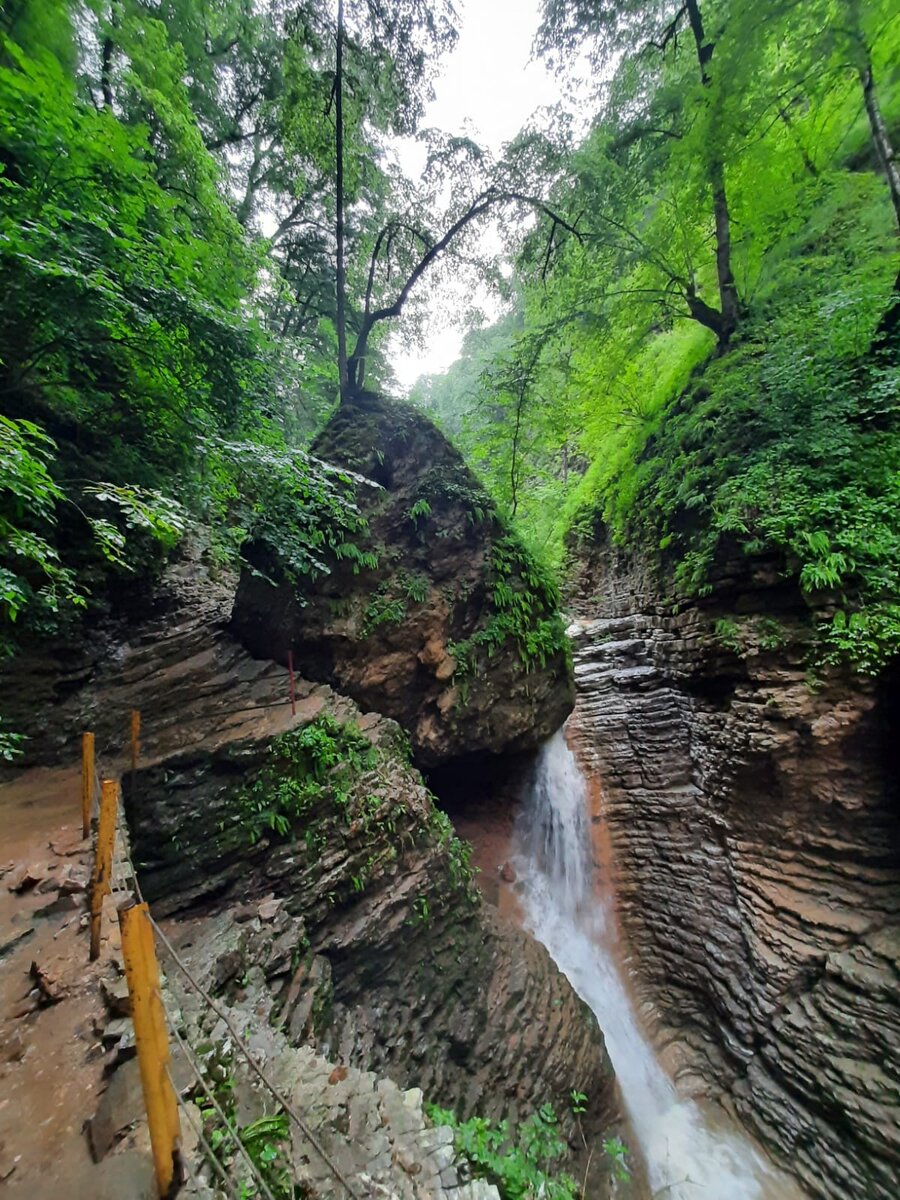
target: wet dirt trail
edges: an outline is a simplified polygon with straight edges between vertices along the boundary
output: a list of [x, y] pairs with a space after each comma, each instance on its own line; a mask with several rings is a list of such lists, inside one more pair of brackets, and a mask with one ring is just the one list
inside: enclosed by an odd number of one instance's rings
[[90, 965], [86, 906], [92, 847], [81, 839], [80, 733], [95, 731], [98, 773], [129, 782], [125, 769], [131, 709], [142, 712], [141, 764], [252, 737], [272, 737], [315, 714], [325, 702], [314, 684], [297, 679], [296, 715], [292, 714], [286, 669], [268, 660], [253, 660], [227, 632], [231, 592], [186, 568], [181, 579], [174, 572], [161, 610], [117, 639], [108, 634], [83, 647], [88, 667], [79, 666], [78, 687], [72, 687], [63, 666], [55, 677], [43, 664], [19, 664], [15, 677], [0, 681], [34, 693], [23, 709], [28, 755], [42, 765], [5, 773], [0, 782], [0, 1179], [4, 1200], [57, 1200], [60, 1194], [103, 1200], [141, 1200], [156, 1194], [121, 963], [116, 907], [123, 895], [106, 897], [100, 962]]
[[0, 858], [0, 1116], [0, 1177], [9, 1200], [57, 1200], [64, 1180], [66, 1193], [106, 1200], [155, 1196], [148, 1146], [136, 1142], [95, 1164], [85, 1128], [96, 1112], [106, 1085], [104, 1069], [114, 1052], [104, 1040], [106, 1010], [101, 989], [102, 980], [114, 983], [117, 974], [110, 957], [118, 948], [117, 929], [111, 905], [105, 911], [100, 961], [90, 965], [84, 888], [89, 874], [89, 844], [80, 838], [80, 768], [36, 768], [0, 786], [0, 827], [3, 831]]

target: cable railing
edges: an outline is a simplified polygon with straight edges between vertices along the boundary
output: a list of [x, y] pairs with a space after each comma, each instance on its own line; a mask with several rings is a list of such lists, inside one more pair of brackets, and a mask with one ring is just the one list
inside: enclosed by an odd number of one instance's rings
[[[214, 1175], [228, 1200], [277, 1200], [269, 1183], [241, 1136], [241, 1132], [220, 1099], [197, 1050], [173, 1013], [163, 989], [158, 950], [181, 980], [183, 996], [191, 994], [227, 1028], [234, 1047], [278, 1114], [299, 1132], [307, 1148], [318, 1157], [350, 1200], [362, 1200], [321, 1140], [253, 1054], [227, 1010], [212, 997], [152, 915], [142, 893], [120, 800], [121, 780], [97, 763], [93, 733], [82, 737], [82, 814], [85, 837], [93, 830], [93, 861], [90, 902], [90, 960], [100, 957], [105, 896], [111, 896], [115, 903], [158, 1194], [168, 1200], [188, 1181], [200, 1191], [209, 1187], [202, 1175]], [[131, 789], [135, 797], [140, 753], [141, 713], [131, 711]], [[177, 1083], [172, 1071], [173, 1045], [193, 1077], [187, 1085]], [[188, 1096], [203, 1096], [206, 1111], [215, 1118], [215, 1137], [208, 1136], [205, 1116]], [[199, 1162], [184, 1152], [182, 1121], [194, 1140], [201, 1157]], [[175, 993], [167, 974], [166, 991]], [[291, 698], [293, 708], [294, 692], [292, 675]]]

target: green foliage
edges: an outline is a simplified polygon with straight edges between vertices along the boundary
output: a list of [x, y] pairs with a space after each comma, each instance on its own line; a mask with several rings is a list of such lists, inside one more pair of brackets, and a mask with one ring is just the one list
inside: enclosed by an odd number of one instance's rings
[[477, 894], [474, 888], [475, 869], [471, 865], [472, 845], [457, 836], [449, 818], [439, 806], [437, 798], [431, 797], [432, 806], [427, 828], [428, 835], [435, 840], [438, 847], [446, 857], [450, 895], [448, 899], [452, 900], [457, 893], [465, 893], [473, 902]]
[[714, 630], [717, 638], [723, 647], [736, 653], [740, 653], [743, 647], [743, 643], [740, 636], [741, 630], [737, 622], [729, 618], [722, 618], [715, 621]]
[[551, 1104], [545, 1104], [515, 1129], [510, 1129], [507, 1120], [494, 1124], [483, 1118], [473, 1117], [466, 1121], [459, 1121], [454, 1112], [430, 1104], [427, 1108], [428, 1116], [435, 1125], [450, 1126], [454, 1131], [455, 1149], [470, 1162], [474, 1176], [495, 1184], [504, 1200], [576, 1200], [579, 1194], [578, 1185], [572, 1177], [556, 1170], [556, 1164], [566, 1155], [568, 1148], [558, 1131], [558, 1120]]
[[[4, 546], [0, 554], [0, 653], [12, 652], [11, 626], [24, 613], [31, 628], [51, 628], [63, 608], [85, 606], [85, 589], [74, 568], [64, 565], [54, 542], [61, 507], [67, 505], [78, 514], [103, 556], [116, 566], [129, 571], [135, 531], [143, 530], [164, 546], [172, 546], [184, 532], [184, 514], [179, 504], [152, 489], [101, 484], [82, 485], [76, 499], [59, 485], [50, 472], [58, 446], [39, 426], [27, 420], [14, 420], [0, 415], [0, 537]], [[82, 505], [92, 504], [114, 504], [125, 529], [103, 517], [90, 515]]]
[[[282, 362], [249, 300], [261, 260], [228, 207], [218, 167], [207, 150], [184, 87], [184, 50], [141, 5], [125, 5], [115, 30], [116, 84], [121, 93], [120, 111], [86, 102], [68, 65], [36, 44], [29, 53], [6, 37], [0, 62], [0, 256], [5, 284], [0, 309], [0, 377], [8, 410], [0, 429], [0, 622], [5, 626], [27, 613], [31, 627], [43, 630], [68, 605], [83, 605], [91, 591], [103, 591], [104, 571], [149, 570], [159, 559], [148, 547], [172, 548], [192, 516], [211, 519], [233, 530], [258, 525], [287, 542], [290, 559], [309, 570], [321, 541], [343, 542], [345, 531], [358, 525], [350, 502], [321, 464], [288, 462], [282, 433], [270, 413]], [[247, 487], [249, 447], [255, 447], [257, 488]], [[64, 25], [68, 18], [61, 6], [55, 16]]]
[[495, 539], [491, 552], [491, 614], [469, 639], [449, 644], [448, 651], [456, 661], [456, 674], [461, 679], [478, 672], [483, 657], [490, 658], [510, 641], [514, 643], [519, 657], [526, 670], [543, 667], [555, 656], [569, 652], [564, 626], [558, 612], [559, 594], [557, 586], [548, 568], [515, 537], [508, 534]]
[[[309, 724], [274, 738], [267, 750], [267, 764], [236, 797], [236, 807], [251, 845], [267, 834], [284, 839], [296, 832], [301, 821], [323, 802], [346, 814], [352, 789], [361, 773], [375, 766], [378, 754], [366, 737], [352, 724], [341, 724], [328, 714], [322, 714]], [[308, 845], [312, 854], [316, 846]]]
[[[302, 583], [323, 570], [325, 548], [365, 570], [376, 562], [353, 538], [363, 527], [346, 477], [289, 444], [310, 436], [335, 399], [333, 331], [329, 334], [333, 269], [329, 240], [312, 231], [329, 228], [333, 140], [320, 119], [332, 85], [333, 12], [313, 3], [297, 21], [279, 4], [223, 0], [202, 15], [181, 0], [160, 6], [140, 0], [82, 6], [54, 0], [38, 15], [13, 2], [0, 15], [0, 254], [4, 280], [0, 309], [0, 385], [4, 398], [0, 477], [0, 639], [8, 646], [10, 621], [45, 632], [66, 608], [102, 598], [107, 579], [128, 570], [152, 573], [189, 523], [199, 519], [211, 525], [213, 559], [234, 564], [247, 538], [280, 555], [291, 578]], [[448, 14], [412, 1], [371, 12], [349, 5], [355, 68], [374, 72], [361, 111], [348, 113], [348, 152], [368, 164], [348, 195], [370, 209], [385, 181], [368, 142], [370, 128], [412, 120], [429, 67], [419, 51], [453, 41]], [[278, 236], [265, 242], [254, 229], [259, 211], [279, 220]], [[368, 262], [367, 226], [355, 250]], [[384, 75], [388, 46], [399, 56]], [[398, 47], [399, 7], [405, 32]]]
[[610, 1164], [613, 1176], [620, 1181], [626, 1182], [632, 1177], [627, 1164], [627, 1157], [628, 1149], [624, 1142], [618, 1137], [604, 1139], [602, 1146], [603, 1152]]
[[[299, 1200], [301, 1190], [293, 1183], [290, 1158], [290, 1128], [287, 1115], [279, 1109], [274, 1114], [263, 1116], [243, 1126], [237, 1126], [237, 1107], [233, 1069], [234, 1050], [228, 1044], [209, 1044], [197, 1048], [206, 1089], [197, 1083], [193, 1097], [202, 1119], [205, 1139], [214, 1158], [237, 1181], [239, 1200], [261, 1200], [263, 1194], [235, 1140], [216, 1108], [217, 1104], [229, 1126], [235, 1130], [241, 1145], [276, 1200]], [[212, 1102], [206, 1088], [217, 1103]]]
[[[709, 363], [633, 457], [619, 459], [587, 502], [620, 540], [630, 545], [661, 545], [674, 562], [676, 581], [689, 593], [703, 592], [718, 553], [737, 541], [749, 553], [776, 553], [811, 602], [832, 608], [820, 625], [820, 656], [827, 662], [849, 661], [858, 671], [874, 672], [900, 650], [896, 597], [900, 588], [900, 529], [896, 518], [900, 470], [900, 372], [887, 352], [867, 350], [891, 286], [890, 263], [871, 259], [864, 225], [842, 251], [849, 261], [837, 278], [818, 268], [811, 246], [802, 260], [787, 259], [782, 277], [772, 287], [764, 312], [748, 322], [742, 340], [729, 355]], [[818, 213], [800, 243], [814, 238], [815, 256], [828, 262], [833, 250]]]
[[[737, 547], [774, 557], [806, 596], [818, 633], [817, 660], [875, 673], [900, 650], [896, 602], [900, 553], [897, 513], [898, 384], [896, 351], [875, 336], [898, 279], [897, 225], [875, 127], [863, 103], [862, 85], [871, 72], [870, 98], [892, 131], [900, 118], [900, 29], [883, 0], [839, 6], [829, 0], [801, 6], [699, 0], [708, 48], [702, 77], [684, 7], [546, 0], [541, 42], [560, 66], [575, 46], [584, 47], [610, 78], [591, 132], [577, 149], [560, 148], [553, 201], [577, 225], [579, 237], [529, 235], [520, 251], [510, 314], [468, 339], [463, 358], [445, 377], [423, 381], [416, 393], [481, 463], [493, 492], [559, 564], [570, 547], [599, 538], [661, 559], [687, 594], [707, 592], [714, 563]], [[703, 311], [721, 302], [712, 194], [718, 177], [731, 215], [731, 261], [740, 303], [738, 330], [724, 354]]]
[[58, 553], [47, 537], [56, 524], [56, 502], [63, 498], [63, 492], [50, 475], [49, 468], [55, 445], [40, 428], [28, 421], [15, 421], [0, 415], [0, 536], [3, 546], [0, 556], [0, 648], [8, 648], [6, 628], [28, 607], [47, 613], [57, 613], [61, 602], [83, 603], [73, 571], [63, 566]]
[[251, 565], [262, 574], [275, 572], [299, 587], [330, 570], [326, 560], [328, 550], [337, 558], [352, 560], [355, 569], [378, 566], [373, 554], [361, 550], [351, 539], [367, 527], [354, 498], [354, 486], [364, 485], [357, 475], [334, 468], [301, 449], [284, 447], [275, 431], [269, 431], [268, 441], [232, 441], [216, 437], [205, 442], [205, 460], [198, 501], [205, 518], [213, 529], [213, 550], [222, 561], [236, 560], [247, 542], [252, 542], [255, 556]]
[[24, 736], [7, 730], [3, 727], [3, 721], [0, 717], [0, 760], [7, 762], [13, 762], [25, 752], [22, 743], [26, 740]]
[[386, 624], [399, 625], [406, 617], [406, 605], [403, 598], [393, 594], [396, 581], [388, 580], [379, 585], [370, 600], [365, 612], [361, 632], [363, 637], [368, 637], [379, 627]]
[[[280, 1111], [274, 1115], [261, 1117], [256, 1120], [238, 1128], [238, 1137], [275, 1200], [294, 1200], [302, 1195], [301, 1188], [293, 1183], [290, 1150], [290, 1127], [287, 1115]], [[255, 1180], [249, 1179], [241, 1185], [240, 1200], [261, 1200], [263, 1194]]]
[[186, 529], [186, 514], [179, 503], [151, 489], [102, 483], [85, 487], [85, 495], [93, 497], [96, 501], [114, 504], [122, 515], [126, 529], [124, 533], [105, 518], [87, 518], [106, 558], [118, 566], [129, 567], [125, 556], [128, 530], [145, 529], [165, 548], [171, 548], [179, 541]]
[[420, 497], [412, 506], [409, 511], [409, 518], [415, 524], [420, 518], [429, 516], [431, 512], [431, 507], [427, 499]]
[[441, 866], [429, 881], [428, 892], [413, 902], [410, 924], [428, 924], [440, 910], [458, 911], [460, 903], [478, 904], [479, 898], [470, 861], [472, 847], [457, 837], [449, 820], [432, 796], [426, 819], [415, 818], [395, 800], [397, 767], [409, 768], [408, 740], [403, 735], [376, 746], [352, 723], [341, 723], [325, 712], [309, 724], [276, 737], [267, 748], [265, 763], [233, 796], [234, 822], [223, 821], [219, 832], [231, 829], [236, 839], [256, 844], [264, 837], [275, 841], [291, 841], [310, 867], [316, 870], [325, 847], [338, 841], [353, 848], [353, 859], [340, 890], [329, 893], [328, 904], [350, 903], [357, 899], [375, 879], [396, 861], [401, 846], [423, 845]]
[[368, 637], [378, 628], [383, 625], [399, 625], [406, 619], [409, 604], [423, 604], [427, 598], [429, 583], [428, 577], [422, 574], [401, 569], [389, 579], [382, 582], [373, 593], [365, 611], [361, 631], [362, 637]]

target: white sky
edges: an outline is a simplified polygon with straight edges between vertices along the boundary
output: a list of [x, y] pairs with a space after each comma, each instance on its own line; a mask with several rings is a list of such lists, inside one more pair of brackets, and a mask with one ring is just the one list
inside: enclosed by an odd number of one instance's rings
[[[460, 36], [453, 54], [448, 56], [435, 88], [435, 98], [426, 111], [423, 125], [455, 134], [466, 132], [497, 156], [503, 145], [514, 137], [537, 108], [555, 103], [560, 97], [560, 82], [538, 61], [530, 61], [532, 44], [539, 20], [541, 0], [460, 0]], [[452, 327], [437, 313], [427, 322], [422, 348], [405, 348], [398, 330], [392, 333], [387, 347], [399, 384], [408, 389], [421, 374], [445, 371], [459, 355], [464, 330]], [[427, 276], [417, 285], [427, 294]], [[461, 297], [461, 309], [469, 297]]]

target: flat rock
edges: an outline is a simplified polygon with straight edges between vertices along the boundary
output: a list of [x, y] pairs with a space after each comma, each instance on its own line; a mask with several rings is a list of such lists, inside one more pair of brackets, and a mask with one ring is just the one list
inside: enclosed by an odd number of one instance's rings
[[19, 865], [10, 872], [7, 881], [8, 890], [15, 893], [21, 893], [33, 889], [47, 877], [47, 866], [37, 863], [25, 865]]
[[34, 934], [34, 926], [28, 925], [10, 934], [0, 937], [0, 959], [2, 959], [19, 945]]
[[145, 1112], [139, 1065], [136, 1058], [123, 1063], [111, 1076], [109, 1084], [100, 1098], [96, 1112], [88, 1123], [88, 1136], [91, 1153], [95, 1162], [99, 1162], [110, 1150], [121, 1133], [137, 1120], [145, 1116]]
[[104, 978], [101, 982], [101, 992], [108, 1011], [112, 1016], [118, 1018], [131, 1016], [131, 1002], [127, 983], [125, 979], [108, 980]]
[[30, 975], [35, 982], [41, 999], [41, 1004], [55, 1004], [65, 998], [69, 989], [60, 982], [56, 974], [43, 967], [37, 962], [33, 960], [30, 970]]

